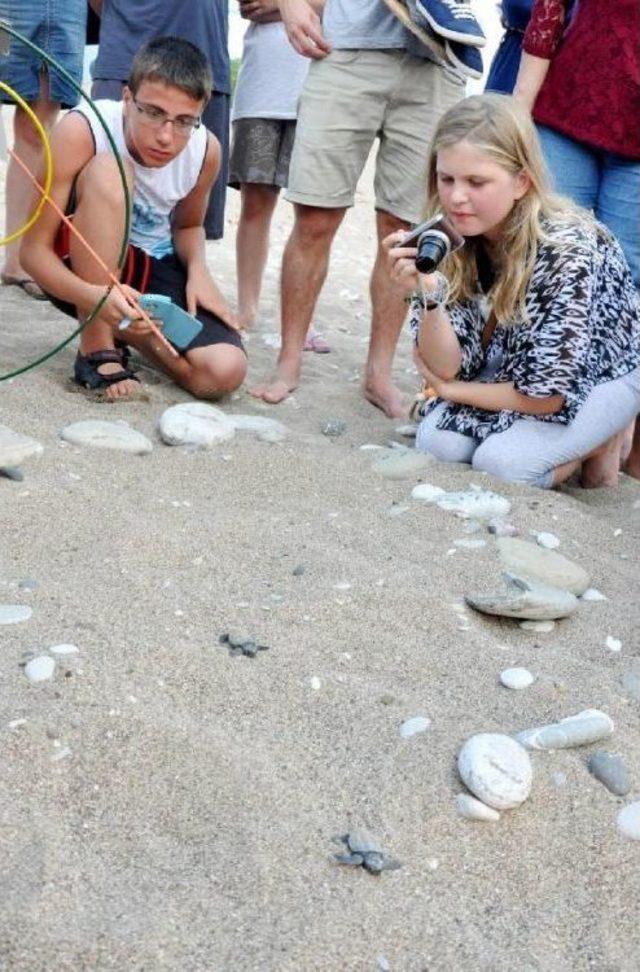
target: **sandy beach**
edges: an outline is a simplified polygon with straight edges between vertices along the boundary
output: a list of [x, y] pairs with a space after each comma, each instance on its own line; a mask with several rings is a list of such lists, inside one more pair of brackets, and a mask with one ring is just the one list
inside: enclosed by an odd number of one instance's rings
[[[29, 621], [0, 627], [1, 858], [0, 967], [10, 970], [201, 970], [224, 972], [512, 970], [636, 970], [640, 945], [640, 843], [621, 837], [615, 821], [621, 807], [640, 798], [640, 702], [622, 686], [623, 676], [640, 672], [638, 575], [640, 484], [623, 476], [616, 490], [545, 492], [493, 483], [464, 468], [433, 464], [423, 474], [392, 482], [371, 468], [380, 451], [360, 447], [403, 441], [396, 426], [362, 399], [359, 388], [368, 335], [367, 279], [375, 245], [370, 171], [338, 236], [315, 324], [333, 346], [330, 355], [306, 354], [303, 385], [275, 410], [251, 398], [245, 388], [220, 405], [227, 412], [272, 416], [288, 426], [285, 441], [270, 444], [245, 433], [211, 451], [167, 447], [156, 434], [161, 412], [189, 397], [163, 378], [144, 370], [152, 400], [121, 405], [96, 404], [68, 390], [74, 350], [67, 348], [44, 366], [0, 386], [1, 422], [43, 444], [43, 454], [24, 463], [22, 483], [0, 478], [1, 602], [32, 607]], [[487, 484], [512, 501], [510, 519], [525, 539], [531, 531], [551, 531], [561, 539], [560, 551], [586, 569], [606, 600], [582, 603], [577, 613], [544, 634], [461, 607], [464, 594], [500, 584], [493, 537], [475, 550], [455, 545], [466, 525], [448, 512], [409, 498], [419, 479], [452, 490]], [[493, 824], [460, 819], [453, 801], [463, 790], [455, 760], [463, 741], [475, 732], [516, 732], [589, 709], [603, 709], [616, 723], [613, 736], [600, 745], [534, 754], [531, 798]], [[5, 287], [0, 293], [3, 374], [39, 355], [67, 335], [70, 322], [51, 307]], [[278, 331], [277, 286], [281, 251], [290, 225], [289, 207], [278, 204], [260, 324], [249, 338], [250, 384], [267, 374], [275, 356], [269, 337]], [[154, 442], [146, 457], [73, 446], [58, 437], [65, 424], [88, 418], [124, 419]], [[334, 863], [332, 837], [361, 826], [370, 829], [402, 867], [378, 876]], [[228, 296], [235, 295], [234, 240], [239, 198], [230, 191], [225, 241], [207, 246], [210, 266]], [[633, 780], [630, 794], [617, 798], [587, 772], [587, 757], [599, 747], [622, 756]], [[79, 652], [57, 657], [52, 679], [30, 685], [20, 663], [65, 642]], [[256, 657], [232, 656], [218, 637], [241, 629], [269, 648]], [[406, 332], [396, 357], [396, 380], [409, 397], [417, 386]], [[503, 668], [527, 667], [537, 680], [526, 690], [512, 692], [498, 683]], [[399, 726], [417, 714], [431, 720], [426, 731], [404, 740]], [[330, 439], [320, 431], [329, 418], [347, 423], [344, 434]], [[622, 642], [619, 652], [605, 647], [608, 635]]]

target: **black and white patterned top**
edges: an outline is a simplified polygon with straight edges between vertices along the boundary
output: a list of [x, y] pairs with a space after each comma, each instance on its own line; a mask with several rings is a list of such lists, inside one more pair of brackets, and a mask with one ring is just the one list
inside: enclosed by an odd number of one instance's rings
[[[516, 391], [532, 397], [564, 396], [565, 404], [557, 414], [530, 417], [510, 410], [491, 412], [464, 404], [447, 403], [437, 427], [483, 440], [490, 434], [506, 430], [518, 418], [569, 424], [595, 385], [626, 375], [640, 364], [640, 301], [620, 246], [605, 227], [594, 221], [592, 225], [561, 221], [544, 227], [551, 240], [541, 241], [525, 301], [528, 321], [496, 326], [486, 351], [480, 343], [485, 323], [480, 288], [477, 299], [452, 304], [446, 309], [463, 351], [458, 381], [488, 380], [480, 375], [487, 361], [499, 351], [503, 358], [492, 382], [513, 382]], [[419, 300], [412, 301], [409, 314], [410, 327], [416, 340], [422, 316]], [[421, 407], [423, 416], [442, 400], [433, 398]]]

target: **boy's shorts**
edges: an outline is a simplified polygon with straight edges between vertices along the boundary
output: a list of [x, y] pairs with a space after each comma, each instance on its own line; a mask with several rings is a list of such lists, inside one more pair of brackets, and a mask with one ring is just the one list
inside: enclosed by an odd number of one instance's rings
[[441, 114], [464, 96], [464, 86], [447, 75], [442, 68], [431, 61], [413, 56], [401, 50], [337, 49], [321, 60], [312, 61], [299, 103], [296, 134], [286, 197], [288, 201], [318, 208], [346, 208], [354, 204], [356, 186], [374, 141], [379, 138], [374, 187], [376, 207], [408, 222], [420, 221], [426, 198], [426, 168], [430, 142]]
[[[187, 310], [186, 295], [187, 273], [179, 259], [173, 254], [158, 259], [130, 244], [120, 278], [122, 283], [130, 286], [141, 293], [163, 294], [183, 309]], [[207, 347], [218, 344], [230, 344], [244, 351], [241, 338], [237, 331], [227, 325], [216, 315], [199, 307], [195, 316], [203, 325], [202, 329], [185, 348], [176, 348], [182, 356], [198, 347]], [[55, 253], [70, 267], [69, 246], [69, 230], [63, 223], [58, 232], [55, 243]], [[65, 314], [77, 318], [76, 306], [48, 295], [52, 303]]]
[[290, 161], [293, 148], [296, 126], [296, 119], [243, 118], [232, 122], [232, 140], [229, 173], [229, 186], [238, 189], [242, 183], [255, 183], [279, 188], [287, 187]]

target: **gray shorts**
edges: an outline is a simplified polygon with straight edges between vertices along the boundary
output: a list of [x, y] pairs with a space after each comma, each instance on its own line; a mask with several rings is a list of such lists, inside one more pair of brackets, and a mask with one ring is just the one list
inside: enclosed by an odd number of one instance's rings
[[238, 189], [242, 183], [254, 183], [281, 188], [287, 187], [288, 181], [289, 167], [293, 146], [296, 127], [296, 119], [241, 118], [232, 123], [232, 138], [228, 186]]
[[357, 183], [375, 139], [379, 139], [374, 187], [376, 207], [408, 222], [418, 222], [423, 212], [426, 195], [426, 164], [431, 137], [443, 112], [464, 96], [464, 86], [454, 81], [437, 65], [399, 50], [339, 50], [334, 50], [325, 58], [312, 62], [299, 102], [297, 131], [286, 198], [292, 202], [320, 208], [345, 208], [353, 205]]

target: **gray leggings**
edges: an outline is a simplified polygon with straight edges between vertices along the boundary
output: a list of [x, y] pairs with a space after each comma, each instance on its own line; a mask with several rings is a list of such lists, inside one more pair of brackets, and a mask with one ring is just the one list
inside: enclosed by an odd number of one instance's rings
[[504, 481], [533, 485], [543, 488], [552, 488], [554, 468], [581, 458], [627, 427], [640, 411], [640, 367], [624, 376], [596, 386], [569, 425], [538, 421], [534, 419], [518, 419], [504, 432], [492, 434], [482, 442], [469, 436], [435, 427], [448, 406], [445, 402], [438, 404], [420, 424], [416, 439], [416, 447], [443, 462], [470, 463], [474, 469], [486, 472]]

